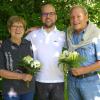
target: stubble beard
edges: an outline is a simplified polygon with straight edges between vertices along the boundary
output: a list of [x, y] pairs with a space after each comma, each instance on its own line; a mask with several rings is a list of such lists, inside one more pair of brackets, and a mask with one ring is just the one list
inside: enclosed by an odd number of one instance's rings
[[51, 28], [55, 26], [55, 23], [50, 23], [52, 24], [44, 24], [44, 27], [49, 28]]

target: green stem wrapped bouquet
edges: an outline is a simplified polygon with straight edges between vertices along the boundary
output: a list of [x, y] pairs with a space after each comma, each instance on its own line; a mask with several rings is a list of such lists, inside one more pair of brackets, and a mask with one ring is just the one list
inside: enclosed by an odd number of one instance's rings
[[[34, 60], [31, 56], [27, 55], [29, 56], [26, 56], [19, 62], [17, 66], [18, 66], [17, 69], [18, 70], [22, 72], [23, 73], [34, 75], [40, 70], [41, 65], [39, 61], [38, 60]], [[27, 82], [27, 86], [29, 87], [29, 82]]]
[[64, 100], [68, 100], [68, 86], [67, 77], [68, 71], [72, 68], [78, 68], [83, 61], [85, 60], [84, 57], [80, 56], [80, 54], [78, 52], [74, 51], [68, 52], [70, 51], [68, 51], [64, 48], [62, 51], [62, 52], [59, 57], [59, 66], [60, 64], [62, 68], [64, 73]]

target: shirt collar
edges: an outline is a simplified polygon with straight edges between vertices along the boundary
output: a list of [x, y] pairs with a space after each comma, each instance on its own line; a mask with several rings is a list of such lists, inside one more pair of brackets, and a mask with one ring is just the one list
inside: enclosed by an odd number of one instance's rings
[[[84, 34], [86, 30], [86, 28], [82, 30], [79, 34]], [[72, 33], [77, 34], [77, 32], [75, 31]]]
[[43, 27], [42, 25], [41, 29], [43, 33], [47, 36], [48, 35], [57, 31], [56, 25], [54, 28], [54, 29], [49, 32], [49, 34], [48, 34], [44, 28]]
[[[17, 45], [17, 44], [12, 42], [10, 39], [10, 37], [8, 40], [11, 45]], [[24, 39], [23, 38], [20, 45], [25, 44], [26, 44], [26, 40]]]
[[[83, 34], [82, 33], [84, 34], [86, 30], [89, 23], [90, 22], [87, 22], [87, 26], [79, 33]], [[74, 31], [73, 31], [73, 33], [78, 33]]]

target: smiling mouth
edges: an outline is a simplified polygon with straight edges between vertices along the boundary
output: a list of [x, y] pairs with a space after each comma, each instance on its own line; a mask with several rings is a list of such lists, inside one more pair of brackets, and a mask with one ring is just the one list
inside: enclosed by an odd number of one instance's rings
[[18, 34], [22, 34], [20, 33], [15, 33]]
[[81, 23], [75, 23], [72, 25], [79, 25]]

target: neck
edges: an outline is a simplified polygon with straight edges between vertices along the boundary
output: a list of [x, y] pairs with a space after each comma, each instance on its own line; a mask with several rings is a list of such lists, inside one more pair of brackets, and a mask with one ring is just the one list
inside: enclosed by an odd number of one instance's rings
[[80, 34], [80, 31], [81, 33], [84, 29], [80, 30], [76, 30], [74, 31], [78, 34]]
[[19, 45], [21, 44], [21, 37], [20, 39], [16, 38], [11, 38], [11, 41], [16, 44]]
[[74, 30], [78, 33], [76, 34], [80, 34], [80, 32], [81, 32], [86, 28], [88, 24], [86, 23], [83, 28], [82, 28], [78, 30]]
[[56, 26], [49, 27], [43, 26], [43, 29], [45, 29], [47, 33], [48, 33], [54, 29], [55, 27]]

